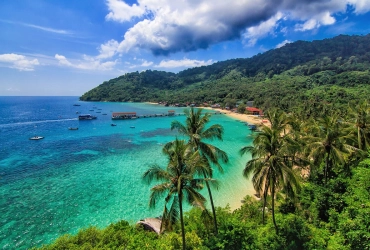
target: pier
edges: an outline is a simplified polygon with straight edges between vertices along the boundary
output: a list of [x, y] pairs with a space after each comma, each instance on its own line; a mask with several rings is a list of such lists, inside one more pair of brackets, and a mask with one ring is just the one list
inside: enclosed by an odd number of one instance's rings
[[[136, 112], [113, 112], [112, 115], [112, 120], [125, 120], [141, 118], [163, 117], [172, 117], [185, 115], [185, 113], [177, 113], [177, 115], [174, 111], [172, 112], [167, 113], [151, 114], [141, 115], [137, 115]], [[209, 113], [217, 115], [218, 114], [225, 114], [220, 112], [216, 111], [218, 112], [209, 112]]]

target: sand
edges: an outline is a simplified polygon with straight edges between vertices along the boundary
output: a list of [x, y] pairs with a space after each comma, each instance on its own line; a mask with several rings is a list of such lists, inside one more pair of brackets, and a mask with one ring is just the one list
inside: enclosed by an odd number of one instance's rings
[[201, 107], [204, 109], [214, 110], [216, 112], [220, 112], [229, 116], [230, 117], [234, 118], [234, 119], [246, 122], [249, 124], [259, 125], [263, 125], [270, 126], [270, 124], [268, 120], [255, 115], [250, 115], [237, 113], [227, 110], [217, 109], [206, 107]]

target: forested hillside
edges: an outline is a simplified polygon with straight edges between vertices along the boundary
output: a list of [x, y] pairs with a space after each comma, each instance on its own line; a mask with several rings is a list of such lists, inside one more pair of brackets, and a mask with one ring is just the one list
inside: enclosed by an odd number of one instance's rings
[[353, 36], [341, 35], [334, 38], [310, 42], [304, 41], [298, 41], [253, 57], [244, 59], [234, 59], [216, 63], [212, 65], [199, 67], [185, 70], [176, 74], [167, 72], [147, 70], [141, 73], [137, 72], [129, 73], [105, 82], [84, 94], [80, 99], [86, 101], [132, 101], [136, 102], [151, 101], [157, 102], [164, 101], [171, 103], [182, 102], [193, 102], [197, 103], [210, 102], [231, 106], [235, 105], [239, 101], [255, 101], [256, 105], [262, 108], [275, 107], [288, 111], [295, 109], [305, 110], [307, 114], [322, 112], [328, 105], [341, 110], [343, 105], [354, 99], [362, 99], [368, 97], [370, 93], [368, 86], [370, 82], [370, 34], [365, 36]]

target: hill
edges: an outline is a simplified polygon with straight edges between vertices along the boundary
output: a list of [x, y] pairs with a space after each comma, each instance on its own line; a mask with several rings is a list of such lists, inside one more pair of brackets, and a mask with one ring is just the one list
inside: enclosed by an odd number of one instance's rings
[[175, 74], [169, 72], [148, 70], [143, 72], [134, 72], [123, 75], [105, 82], [81, 96], [80, 99], [86, 101], [131, 101], [136, 102], [151, 101], [155, 102], [164, 101], [171, 103], [182, 102], [193, 102], [197, 103], [210, 102], [219, 103], [223, 105], [233, 106], [239, 101], [253, 100], [260, 108], [277, 107], [287, 111], [298, 109], [304, 110], [308, 113], [314, 113], [328, 106], [340, 108], [352, 100], [368, 98], [370, 91], [368, 87], [370, 83], [370, 34], [363, 36], [354, 36], [342, 35], [329, 39], [313, 41], [298, 41], [270, 51], [247, 58], [234, 59], [215, 63], [211, 65], [188, 69]]

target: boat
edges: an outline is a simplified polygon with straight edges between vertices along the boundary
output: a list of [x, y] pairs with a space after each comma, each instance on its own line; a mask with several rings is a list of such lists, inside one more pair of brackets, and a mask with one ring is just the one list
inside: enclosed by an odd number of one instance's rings
[[111, 126], [117, 126], [117, 125], [112, 123]]
[[108, 115], [105, 113], [101, 114], [104, 115]]
[[35, 136], [28, 139], [33, 140], [39, 140], [45, 138], [41, 136]]
[[135, 128], [135, 126], [130, 126], [130, 128]]
[[73, 106], [82, 106], [79, 104], [73, 104]]
[[78, 130], [78, 127], [68, 127], [69, 130]]
[[79, 115], [78, 118], [80, 120], [90, 120], [97, 119], [97, 117], [89, 114], [85, 114], [83, 115]]
[[248, 126], [250, 130], [254, 131], [257, 130], [257, 126], [252, 124], [249, 124]]

